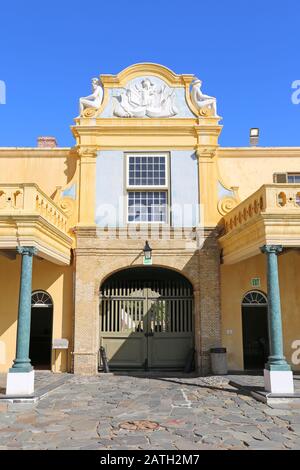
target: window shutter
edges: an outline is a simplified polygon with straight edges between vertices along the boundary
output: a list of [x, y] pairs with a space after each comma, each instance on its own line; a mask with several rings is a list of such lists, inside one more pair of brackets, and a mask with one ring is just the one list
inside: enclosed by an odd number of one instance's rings
[[275, 173], [273, 176], [274, 183], [278, 183], [283, 184], [288, 182], [288, 177], [287, 173]]

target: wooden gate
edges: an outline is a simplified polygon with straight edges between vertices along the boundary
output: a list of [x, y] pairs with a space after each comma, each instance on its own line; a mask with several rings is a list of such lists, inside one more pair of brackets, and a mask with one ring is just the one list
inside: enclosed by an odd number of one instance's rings
[[138, 280], [127, 280], [112, 282], [106, 282], [101, 289], [100, 300], [100, 346], [105, 346], [110, 368], [166, 368], [183, 369], [188, 354], [194, 343], [193, 293], [192, 288], [186, 279], [181, 280], [172, 281]]

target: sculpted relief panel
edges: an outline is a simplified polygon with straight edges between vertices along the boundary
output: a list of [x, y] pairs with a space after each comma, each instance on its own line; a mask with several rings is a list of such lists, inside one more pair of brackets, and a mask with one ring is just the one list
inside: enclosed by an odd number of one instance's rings
[[80, 98], [79, 102], [80, 112], [80, 116], [87, 117], [96, 117], [109, 118], [113, 117], [130, 118], [150, 118], [195, 117], [195, 115], [204, 116], [217, 116], [217, 103], [216, 98], [209, 95], [204, 94], [201, 89], [202, 82], [195, 77], [188, 91], [188, 99], [186, 99], [185, 88], [181, 86], [170, 87], [164, 80], [155, 76], [147, 75], [130, 80], [124, 87], [114, 87], [106, 89], [104, 95], [104, 89], [100, 79], [92, 78], [92, 92], [90, 95]]
[[176, 99], [174, 89], [169, 88], [166, 84], [158, 85], [154, 84], [150, 78], [144, 78], [137, 83], [128, 85], [125, 90], [118, 95], [114, 97], [113, 114], [118, 117], [161, 117], [170, 117], [178, 114], [178, 109], [176, 105]]
[[149, 75], [132, 79], [124, 87], [108, 89], [109, 97], [107, 104], [99, 116], [105, 118], [115, 117], [156, 118], [163, 118], [194, 117], [194, 113], [190, 110], [185, 97], [185, 89], [182, 87], [171, 87], [163, 80], [155, 76]]

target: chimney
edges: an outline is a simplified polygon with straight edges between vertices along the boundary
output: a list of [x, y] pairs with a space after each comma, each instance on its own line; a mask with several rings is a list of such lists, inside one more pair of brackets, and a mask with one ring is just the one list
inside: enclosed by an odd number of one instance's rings
[[57, 142], [55, 137], [47, 136], [41, 136], [37, 138], [37, 147], [40, 148], [56, 148], [57, 146]]
[[250, 131], [250, 146], [257, 146], [259, 142], [259, 128], [251, 128]]

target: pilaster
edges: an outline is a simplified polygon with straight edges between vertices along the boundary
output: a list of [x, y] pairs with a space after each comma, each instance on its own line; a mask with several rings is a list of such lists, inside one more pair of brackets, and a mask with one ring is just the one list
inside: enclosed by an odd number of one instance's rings
[[74, 373], [85, 375], [96, 375], [98, 366], [99, 336], [99, 279], [97, 275], [97, 264], [96, 257], [88, 254], [79, 254], [76, 251], [76, 267], [75, 290], [75, 316], [73, 364]]
[[218, 203], [217, 184], [218, 178], [217, 174], [216, 151], [217, 146], [198, 146], [196, 152], [198, 160], [198, 170], [199, 192], [200, 215], [201, 225], [205, 227], [211, 227], [216, 226], [220, 218], [217, 207]]
[[80, 190], [79, 195], [79, 225], [86, 225], [91, 226], [95, 224], [95, 202], [96, 180], [96, 169], [97, 147], [79, 147], [78, 152], [80, 157], [79, 170], [79, 176], [80, 180], [79, 185]]

